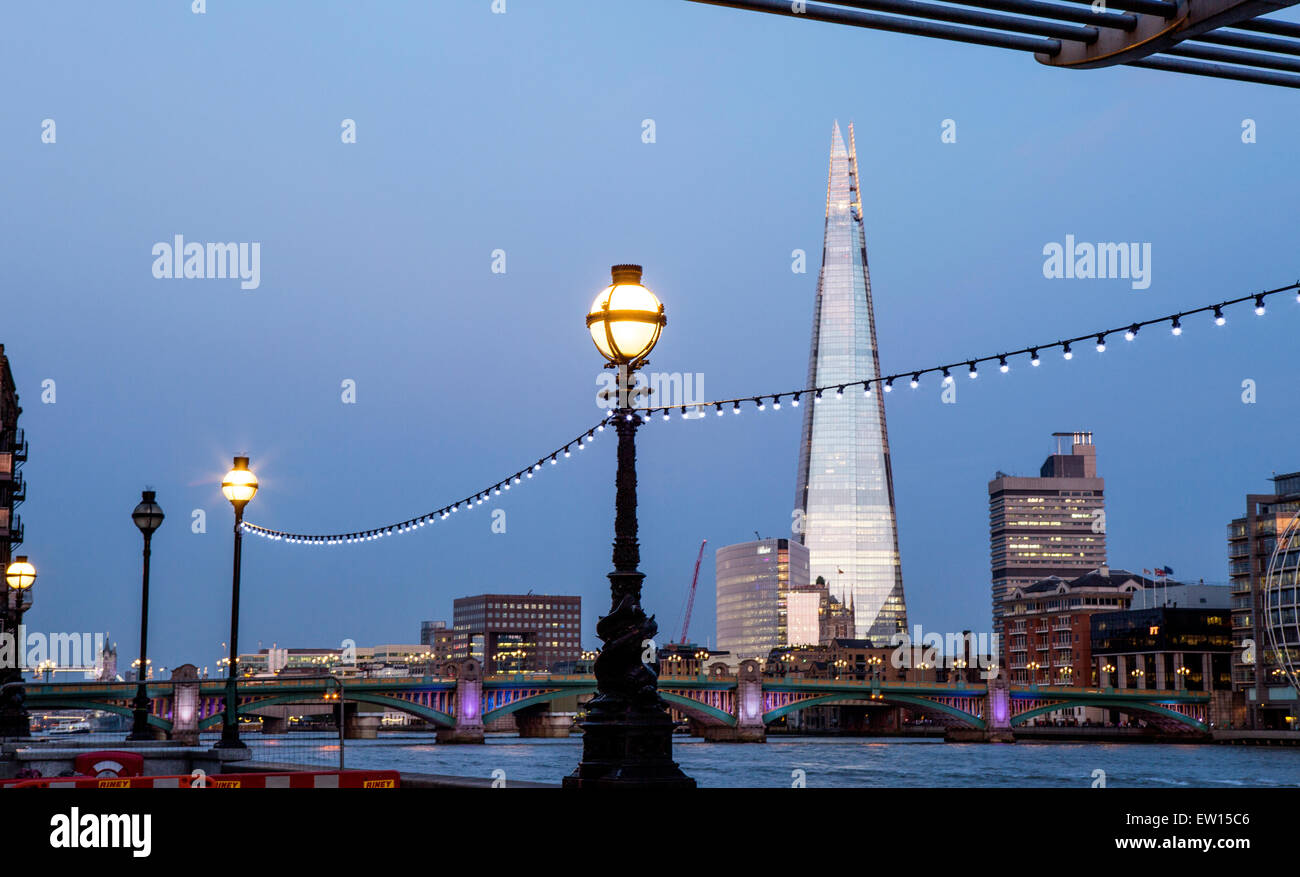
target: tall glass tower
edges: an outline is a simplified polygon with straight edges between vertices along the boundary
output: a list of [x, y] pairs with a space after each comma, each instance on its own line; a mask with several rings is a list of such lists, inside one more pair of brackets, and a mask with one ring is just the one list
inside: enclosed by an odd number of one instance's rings
[[[810, 578], [823, 577], [837, 597], [856, 606], [856, 637], [886, 644], [890, 635], [907, 627], [883, 394], [873, 387], [872, 393], [865, 396], [861, 387], [845, 388], [840, 399], [833, 388], [819, 400], [805, 399], [795, 508], [802, 511], [801, 541], [809, 550]], [[879, 366], [853, 128], [850, 123], [847, 150], [837, 121], [832, 134], [823, 253], [813, 320], [808, 386], [824, 386], [878, 378]]]

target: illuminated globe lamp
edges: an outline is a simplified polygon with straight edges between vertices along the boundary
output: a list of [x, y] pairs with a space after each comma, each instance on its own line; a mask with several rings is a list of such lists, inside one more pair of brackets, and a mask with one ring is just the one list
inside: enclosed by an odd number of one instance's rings
[[594, 662], [598, 693], [587, 703], [581, 763], [563, 782], [565, 788], [637, 788], [686, 789], [696, 787], [672, 759], [672, 722], [658, 689], [658, 660], [643, 661], [644, 643], [655, 639], [658, 624], [641, 609], [642, 574], [639, 570], [635, 452], [635, 433], [642, 420], [631, 412], [627, 397], [631, 373], [645, 364], [666, 322], [663, 305], [641, 282], [641, 266], [617, 265], [612, 268], [612, 283], [597, 296], [585, 321], [599, 352], [620, 372], [620, 403], [613, 422], [618, 438], [613, 556], [614, 569], [610, 574], [611, 610], [598, 621], [597, 634], [604, 644]]
[[656, 344], [666, 320], [664, 306], [653, 293], [641, 283], [642, 269], [639, 265], [616, 265], [611, 268], [612, 282], [596, 298], [586, 318], [587, 326], [598, 349], [612, 367], [631, 365], [633, 370], [644, 364], [646, 357]]
[[233, 466], [224, 477], [221, 484], [222, 493], [234, 508], [235, 514], [230, 647], [226, 681], [221, 740], [216, 745], [219, 749], [245, 749], [245, 745], [239, 738], [237, 708], [238, 650], [237, 646], [239, 613], [243, 524], [242, 520], [244, 508], [257, 492], [259, 482], [254, 473], [248, 469], [248, 456], [236, 456], [233, 461]]

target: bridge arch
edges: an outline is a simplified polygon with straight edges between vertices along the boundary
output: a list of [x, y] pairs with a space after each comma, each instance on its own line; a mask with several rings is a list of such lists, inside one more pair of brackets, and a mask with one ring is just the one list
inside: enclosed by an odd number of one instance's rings
[[528, 707], [552, 701], [570, 695], [594, 694], [597, 689], [594, 682], [589, 686], [565, 688], [560, 688], [546, 691], [518, 699], [487, 711], [483, 715], [483, 722], [487, 723], [514, 713]]
[[[367, 703], [406, 713], [441, 727], [455, 727], [455, 719], [447, 713], [397, 698], [368, 692], [351, 693], [344, 691], [343, 702]], [[316, 703], [320, 700], [305, 698], [303, 691], [289, 694], [267, 696], [240, 704], [237, 708], [237, 715], [253, 715], [265, 706]], [[199, 722], [199, 731], [208, 730], [223, 723], [224, 709], [205, 718]]]
[[683, 695], [661, 689], [659, 693], [662, 699], [690, 717], [700, 721], [707, 725], [735, 727], [737, 723], [736, 717], [725, 711]]
[[[944, 703], [909, 694], [893, 693], [882, 690], [883, 699], [876, 702], [906, 707], [925, 714], [955, 721], [965, 726], [983, 730], [986, 726], [985, 720]], [[763, 724], [769, 724], [785, 716], [808, 707], [853, 701], [860, 702], [867, 699], [868, 692], [837, 692], [812, 697], [782, 706], [763, 714]]]
[[1040, 715], [1047, 714], [1071, 707], [1090, 707], [1114, 710], [1127, 713], [1139, 713], [1153, 717], [1163, 726], [1171, 725], [1196, 731], [1207, 731], [1208, 727], [1204, 722], [1157, 703], [1137, 701], [1125, 699], [1111, 699], [1090, 697], [1085, 699], [1070, 699], [1058, 701], [1029, 709], [1017, 714], [1011, 718], [1012, 726], [1022, 725], [1030, 719]]
[[[90, 700], [68, 699], [43, 696], [36, 700], [28, 702], [29, 712], [33, 710], [82, 710], [108, 712], [128, 718], [133, 718], [134, 712], [132, 707], [115, 703]], [[173, 729], [173, 722], [150, 713], [147, 717], [147, 721], [150, 726], [169, 732]]]

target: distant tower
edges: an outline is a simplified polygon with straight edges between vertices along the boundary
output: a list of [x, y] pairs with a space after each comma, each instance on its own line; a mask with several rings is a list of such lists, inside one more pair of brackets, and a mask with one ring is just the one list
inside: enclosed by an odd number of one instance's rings
[[[801, 542], [808, 547], [811, 578], [824, 577], [841, 603], [854, 605], [856, 637], [886, 644], [890, 635], [907, 628], [887, 431], [882, 393], [873, 384], [873, 393], [864, 397], [862, 386], [846, 387], [840, 399], [833, 388], [819, 401], [803, 398], [803, 426], [797, 477], [796, 509], [803, 511]], [[809, 386], [831, 386], [880, 377], [853, 127], [849, 126], [847, 150], [837, 122], [833, 130], [826, 207], [823, 260], [818, 282], [809, 361]]]
[[1097, 476], [1096, 448], [1091, 431], [1052, 433], [1056, 443], [1055, 453], [1046, 458], [1037, 477], [1017, 477], [998, 472], [988, 484], [990, 516], [991, 589], [994, 633], [1005, 635], [1003, 620], [1004, 600], [1016, 587], [1026, 587], [1054, 575], [1070, 580], [1107, 565], [1106, 534], [1104, 511], [1104, 479]]

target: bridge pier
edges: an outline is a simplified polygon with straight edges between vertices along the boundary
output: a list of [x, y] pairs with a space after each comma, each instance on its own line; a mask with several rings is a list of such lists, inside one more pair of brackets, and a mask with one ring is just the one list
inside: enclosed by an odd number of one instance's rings
[[964, 743], [1015, 743], [1011, 722], [1011, 702], [1009, 685], [1006, 679], [1000, 675], [996, 678], [989, 681], [984, 698], [983, 712], [985, 728], [967, 727], [948, 727], [945, 732], [945, 742]]
[[472, 658], [447, 664], [448, 673], [455, 675], [457, 680], [454, 701], [455, 726], [450, 728], [439, 728], [435, 734], [439, 744], [484, 743], [484, 730], [481, 707], [482, 703], [482, 689], [481, 668], [478, 662]]
[[763, 721], [763, 710], [764, 702], [761, 670], [756, 660], [746, 660], [740, 663], [735, 700], [735, 712], [737, 723], [734, 727], [728, 726], [702, 725], [701, 729], [703, 738], [710, 742], [766, 743], [766, 727]]
[[521, 711], [515, 714], [516, 724], [520, 738], [568, 738], [573, 730], [575, 713], [569, 712], [550, 713], [544, 710], [535, 711]]
[[381, 716], [374, 714], [365, 714], [354, 712], [345, 716], [344, 733], [344, 739], [376, 739], [381, 722]]
[[286, 717], [269, 716], [263, 715], [261, 718], [262, 730], [262, 734], [280, 734], [287, 733], [288, 729], [288, 722]]

